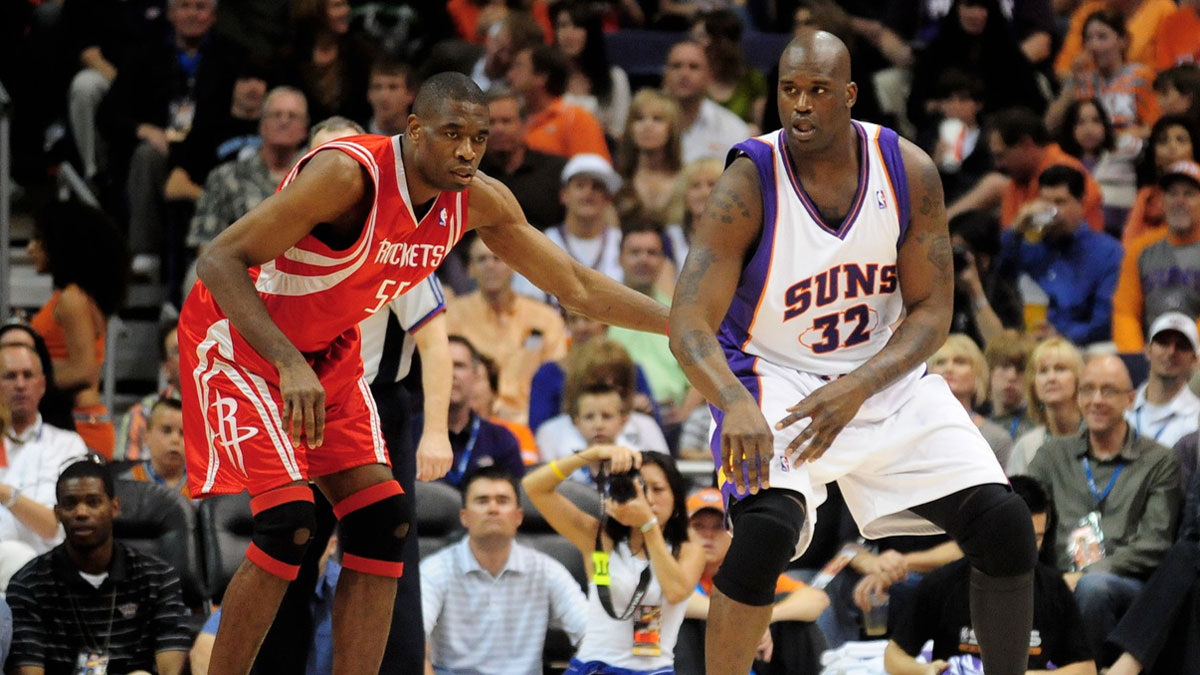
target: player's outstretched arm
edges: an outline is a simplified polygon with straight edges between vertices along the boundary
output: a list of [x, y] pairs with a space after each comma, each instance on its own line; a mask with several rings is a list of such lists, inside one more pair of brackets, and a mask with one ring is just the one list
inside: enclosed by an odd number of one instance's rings
[[788, 446], [789, 455], [809, 443], [798, 456], [798, 462], [820, 458], [870, 395], [881, 390], [928, 359], [944, 342], [948, 334], [952, 315], [954, 280], [952, 254], [940, 177], [932, 160], [911, 142], [901, 139], [901, 151], [907, 177], [912, 216], [905, 239], [898, 252], [898, 273], [900, 290], [906, 310], [906, 316], [887, 344], [870, 359], [847, 375], [822, 387], [788, 410], [790, 414], [775, 426], [781, 429], [801, 419], [810, 418], [810, 423]]
[[324, 414], [324, 391], [300, 353], [271, 319], [248, 274], [249, 268], [277, 258], [320, 224], [328, 223], [336, 235], [352, 235], [365, 219], [370, 206], [369, 186], [357, 162], [342, 152], [318, 152], [292, 183], [260, 204], [215, 238], [197, 260], [197, 274], [236, 329], [259, 354], [279, 369], [281, 390], [284, 400], [284, 426], [290, 430], [294, 443], [299, 443], [301, 429], [313, 447], [321, 443]]
[[[763, 416], [756, 400], [733, 374], [716, 338], [717, 331], [728, 309], [740, 277], [745, 256], [761, 233], [763, 216], [759, 181], [755, 167], [749, 158], [739, 158], [732, 163], [718, 181], [694, 230], [688, 256], [681, 271], [670, 313], [670, 345], [672, 352], [692, 384], [705, 398], [726, 413], [721, 439], [723, 469], [734, 481], [740, 492], [766, 486], [767, 466], [773, 454], [773, 435]], [[761, 463], [763, 480], [758, 482]]]
[[607, 324], [660, 334], [666, 331], [667, 308], [650, 298], [621, 284], [577, 262], [529, 223], [511, 191], [501, 183], [478, 172], [471, 187], [469, 224], [475, 227], [489, 249], [541, 289], [556, 296], [563, 307]]

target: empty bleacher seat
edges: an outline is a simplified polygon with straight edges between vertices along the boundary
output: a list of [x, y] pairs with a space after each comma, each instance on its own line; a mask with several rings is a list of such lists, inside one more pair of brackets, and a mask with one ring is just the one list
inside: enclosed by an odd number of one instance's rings
[[241, 562], [253, 535], [253, 526], [249, 494], [212, 496], [200, 502], [199, 512], [200, 530], [207, 567], [207, 581], [214, 602], [219, 604], [226, 588]]
[[459, 516], [462, 504], [461, 494], [455, 487], [439, 482], [416, 482], [414, 498], [419, 550], [422, 559], [460, 538], [463, 533]]

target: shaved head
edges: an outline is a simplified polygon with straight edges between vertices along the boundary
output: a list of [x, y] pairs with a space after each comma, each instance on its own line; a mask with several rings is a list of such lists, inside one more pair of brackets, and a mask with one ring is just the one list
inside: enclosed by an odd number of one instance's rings
[[470, 77], [456, 72], [444, 72], [432, 76], [422, 84], [412, 104], [412, 113], [423, 118], [435, 117], [444, 104], [453, 102], [476, 104], [486, 109], [487, 103], [484, 93]]
[[807, 74], [818, 75], [840, 82], [849, 82], [851, 78], [851, 65], [849, 51], [841, 39], [829, 32], [813, 29], [804, 29], [789, 42], [780, 57], [780, 70], [799, 70]]

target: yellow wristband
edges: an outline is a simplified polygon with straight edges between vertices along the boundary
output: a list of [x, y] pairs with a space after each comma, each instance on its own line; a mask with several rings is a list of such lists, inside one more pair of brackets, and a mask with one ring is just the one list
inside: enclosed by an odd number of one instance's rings
[[557, 464], [557, 460], [553, 460], [549, 465], [553, 473], [557, 476], [559, 480], [566, 480], [567, 476], [562, 473]]

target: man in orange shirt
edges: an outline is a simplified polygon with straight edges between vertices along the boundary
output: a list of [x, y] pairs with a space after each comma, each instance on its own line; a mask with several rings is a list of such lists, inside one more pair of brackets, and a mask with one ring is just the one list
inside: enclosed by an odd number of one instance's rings
[[996, 169], [1011, 179], [1001, 198], [1001, 221], [1003, 228], [1011, 227], [1022, 207], [1037, 196], [1039, 175], [1046, 169], [1055, 165], [1064, 165], [1075, 169], [1085, 175], [1085, 189], [1083, 201], [1085, 219], [1093, 230], [1103, 231], [1100, 187], [1084, 166], [1075, 158], [1064, 152], [1057, 144], [1052, 142], [1041, 118], [1029, 110], [1018, 108], [999, 112], [993, 120], [988, 139]]
[[583, 153], [596, 153], [611, 161], [602, 126], [590, 112], [580, 106], [566, 102], [562, 98], [567, 86], [569, 67], [566, 57], [556, 48], [543, 45], [524, 49], [517, 53], [507, 75], [511, 87], [523, 96], [528, 121], [526, 141], [528, 146], [535, 150], [568, 157]]

